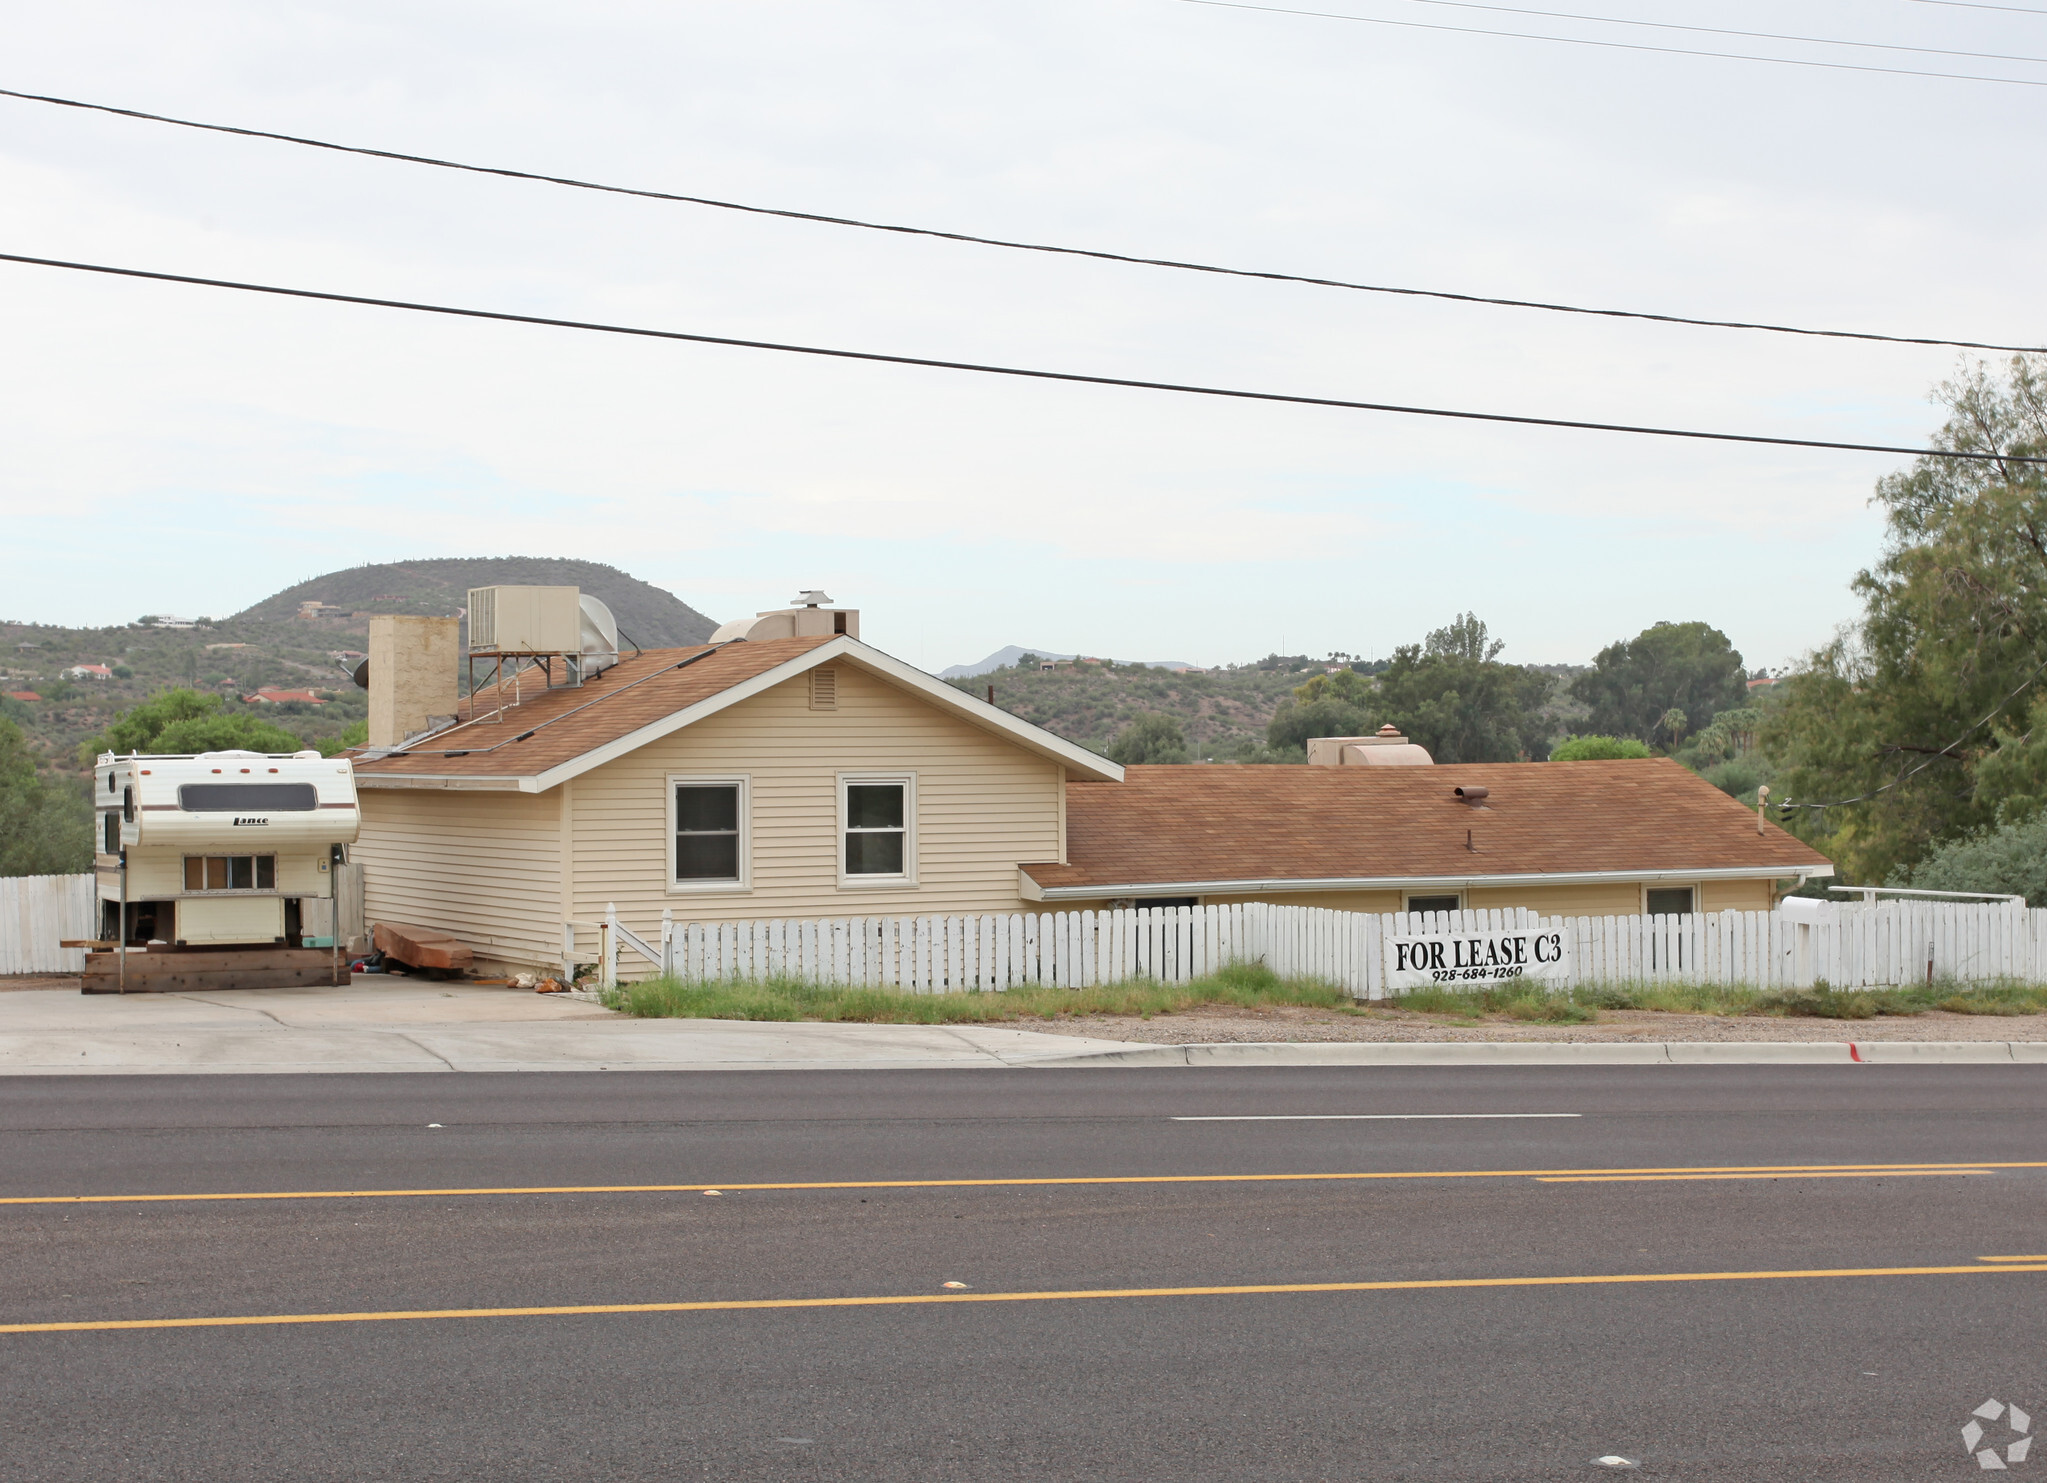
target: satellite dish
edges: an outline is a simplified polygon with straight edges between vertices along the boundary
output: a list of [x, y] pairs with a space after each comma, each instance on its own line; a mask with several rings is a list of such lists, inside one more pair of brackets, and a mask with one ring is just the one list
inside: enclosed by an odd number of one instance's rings
[[366, 658], [355, 667], [351, 673], [354, 684], [359, 687], [367, 690], [370, 684], [369, 677], [370, 669], [369, 660]]

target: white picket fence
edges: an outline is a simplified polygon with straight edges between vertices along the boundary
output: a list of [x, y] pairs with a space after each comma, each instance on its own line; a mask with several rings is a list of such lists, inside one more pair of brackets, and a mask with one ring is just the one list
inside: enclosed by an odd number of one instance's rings
[[[1545, 928], [1564, 931], [1571, 945], [1570, 985], [1628, 982], [1697, 982], [1797, 988], [1822, 980], [1842, 989], [1942, 980], [2047, 982], [2047, 908], [1886, 900], [1873, 906], [1843, 904], [1832, 919], [1806, 923], [1771, 912], [1727, 912], [1708, 915], [1541, 918], [1528, 909], [1377, 915], [1266, 903], [1098, 912], [682, 922], [665, 913], [658, 928], [643, 938], [609, 912], [597, 935], [605, 976], [615, 981], [622, 949], [645, 961], [641, 973], [665, 971], [686, 979], [787, 976], [822, 982], [890, 987], [910, 992], [999, 991], [1024, 983], [1084, 987], [1142, 977], [1181, 983], [1234, 962], [1261, 962], [1283, 975], [1326, 979], [1365, 999], [1385, 996], [1383, 942], [1387, 936]], [[97, 909], [92, 875], [0, 878], [0, 974], [80, 973], [84, 952], [57, 943], [96, 935]]]
[[619, 951], [632, 949], [652, 971], [690, 980], [784, 976], [824, 983], [887, 987], [910, 992], [999, 991], [1024, 983], [1084, 987], [1143, 977], [1182, 983], [1232, 962], [1262, 962], [1281, 975], [1326, 979], [1367, 1000], [1385, 997], [1383, 941], [1389, 936], [1538, 929], [1562, 931], [1571, 945], [1570, 972], [1556, 987], [1626, 982], [1693, 982], [1778, 987], [1869, 987], [1927, 981], [2038, 980], [2047, 974], [2047, 909], [1886, 901], [1874, 907], [1846, 906], [1830, 921], [1801, 922], [1773, 912], [1725, 912], [1707, 915], [1542, 918], [1527, 908], [1377, 915], [1266, 903], [1094, 912], [678, 923], [665, 913], [658, 933], [645, 939], [609, 915], [602, 938], [605, 977], [616, 982]]
[[89, 939], [97, 934], [97, 904], [94, 879], [90, 874], [0, 877], [0, 975], [73, 974], [84, 971], [84, 950], [59, 948], [59, 941]]

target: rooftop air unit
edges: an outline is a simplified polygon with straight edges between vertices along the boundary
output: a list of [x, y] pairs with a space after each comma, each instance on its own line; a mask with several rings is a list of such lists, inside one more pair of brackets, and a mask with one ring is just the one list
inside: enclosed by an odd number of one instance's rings
[[576, 586], [494, 586], [468, 590], [469, 646], [472, 652], [529, 655], [579, 654], [583, 651], [582, 612]]

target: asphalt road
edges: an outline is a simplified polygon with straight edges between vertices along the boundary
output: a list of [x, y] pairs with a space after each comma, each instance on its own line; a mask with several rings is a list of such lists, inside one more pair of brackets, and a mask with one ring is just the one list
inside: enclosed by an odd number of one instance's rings
[[[1992, 1397], [2047, 1416], [2047, 1272], [1995, 1271], [1983, 1257], [2047, 1255], [2047, 1168], [1996, 1167], [2047, 1160], [2047, 1076], [2033, 1067], [1645, 1067], [40, 1078], [0, 1079], [0, 1198], [0, 1234], [1, 1325], [722, 1303], [747, 1306], [0, 1332], [0, 1478], [34, 1480], [791, 1479], [1276, 1480], [1585, 1478], [1609, 1454], [1673, 1479], [1920, 1480], [1981, 1475], [1960, 1429]], [[59, 1196], [224, 1195], [330, 1191], [312, 1199], [48, 1200]], [[1749, 1273], [1863, 1273], [1554, 1284], [1533, 1280]], [[1336, 1291], [1211, 1291], [1319, 1283]], [[2000, 1418], [1981, 1445], [2014, 1441]]]

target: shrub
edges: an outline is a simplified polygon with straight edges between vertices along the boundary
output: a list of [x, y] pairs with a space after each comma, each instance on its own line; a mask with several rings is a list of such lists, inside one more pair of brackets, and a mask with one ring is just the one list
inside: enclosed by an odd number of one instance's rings
[[1571, 736], [1549, 753], [1549, 760], [1558, 761], [1643, 759], [1652, 755], [1648, 746], [1639, 740], [1605, 735]]

